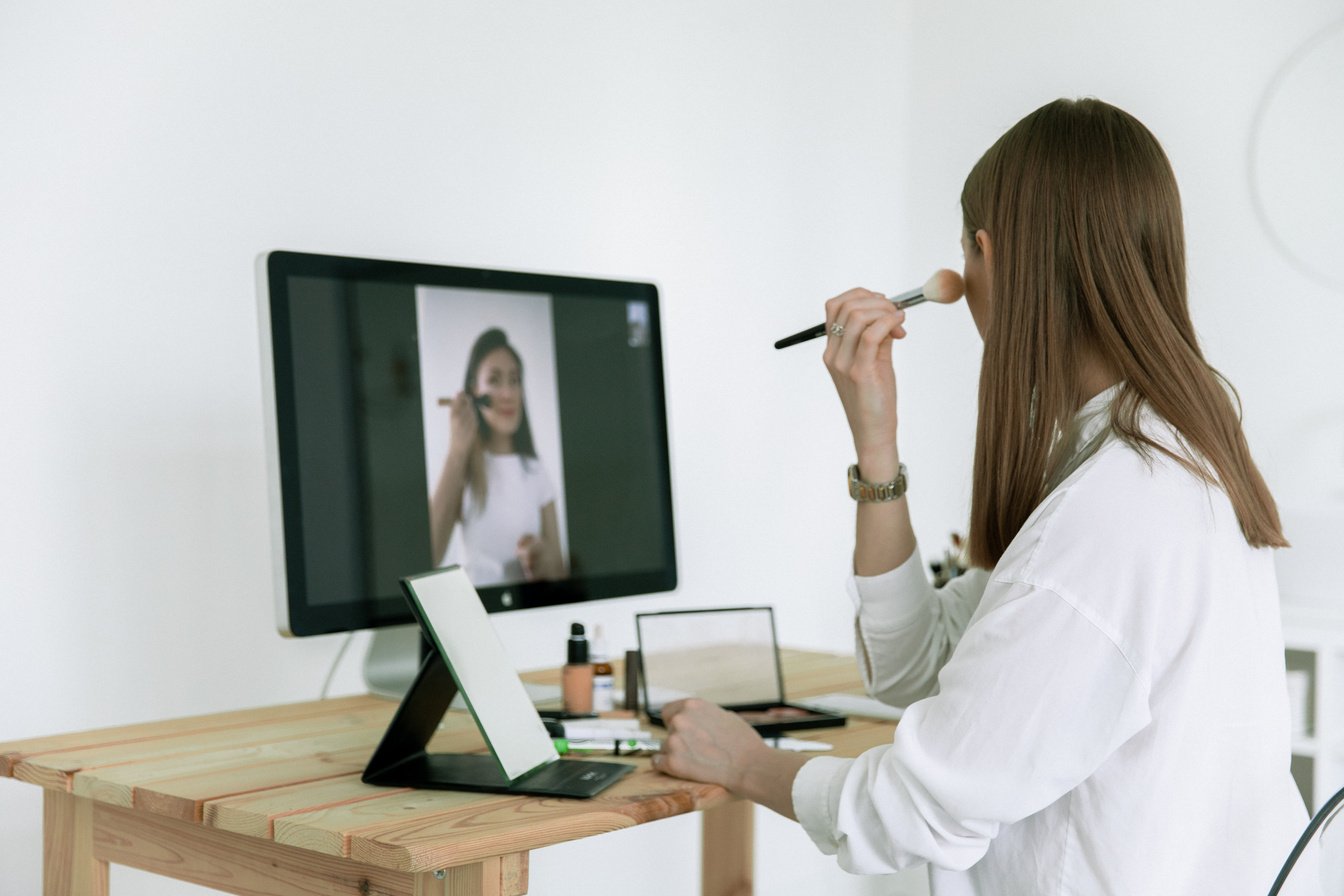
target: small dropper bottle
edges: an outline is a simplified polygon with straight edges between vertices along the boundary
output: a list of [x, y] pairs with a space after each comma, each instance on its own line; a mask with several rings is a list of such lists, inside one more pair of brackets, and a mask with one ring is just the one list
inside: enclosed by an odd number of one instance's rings
[[576, 622], [571, 625], [570, 637], [567, 642], [567, 662], [562, 671], [562, 698], [564, 711], [571, 714], [592, 713], [593, 695], [593, 667], [589, 660], [589, 645], [585, 635], [585, 629], [581, 623]]
[[599, 713], [614, 710], [614, 676], [601, 625], [596, 625], [594, 629], [591, 652], [593, 676], [593, 688], [592, 711]]

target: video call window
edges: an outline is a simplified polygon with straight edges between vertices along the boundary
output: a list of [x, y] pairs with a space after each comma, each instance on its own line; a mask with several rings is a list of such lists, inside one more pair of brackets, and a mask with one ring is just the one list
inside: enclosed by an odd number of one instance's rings
[[568, 560], [563, 457], [551, 295], [489, 292], [450, 288], [417, 288], [417, 331], [422, 350], [419, 357], [432, 557], [436, 566], [461, 565], [477, 587], [566, 577]]

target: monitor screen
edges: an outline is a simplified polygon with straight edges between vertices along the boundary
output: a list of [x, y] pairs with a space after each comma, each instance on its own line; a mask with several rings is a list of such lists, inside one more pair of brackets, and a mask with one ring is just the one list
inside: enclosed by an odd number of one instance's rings
[[259, 259], [262, 346], [279, 628], [298, 636], [412, 623], [398, 580], [455, 563], [464, 567], [490, 612], [672, 590], [676, 576], [657, 288], [652, 284], [276, 251]]

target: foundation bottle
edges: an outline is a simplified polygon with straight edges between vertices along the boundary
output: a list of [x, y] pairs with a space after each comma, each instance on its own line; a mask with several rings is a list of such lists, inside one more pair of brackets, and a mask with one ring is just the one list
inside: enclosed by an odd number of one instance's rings
[[589, 659], [589, 645], [585, 635], [585, 629], [581, 623], [576, 622], [571, 625], [571, 632], [567, 644], [567, 662], [562, 671], [562, 697], [564, 712], [574, 714], [592, 713], [593, 691], [593, 668]]

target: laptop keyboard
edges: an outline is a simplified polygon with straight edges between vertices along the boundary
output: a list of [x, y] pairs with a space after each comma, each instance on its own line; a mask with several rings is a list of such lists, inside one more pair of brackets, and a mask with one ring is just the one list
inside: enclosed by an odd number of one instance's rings
[[608, 780], [624, 772], [622, 764], [612, 763], [588, 762], [580, 760], [558, 760], [524, 776], [514, 783], [530, 787], [565, 789], [592, 785], [599, 781]]

